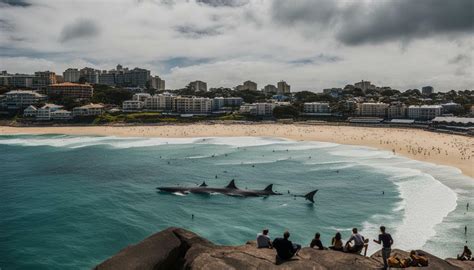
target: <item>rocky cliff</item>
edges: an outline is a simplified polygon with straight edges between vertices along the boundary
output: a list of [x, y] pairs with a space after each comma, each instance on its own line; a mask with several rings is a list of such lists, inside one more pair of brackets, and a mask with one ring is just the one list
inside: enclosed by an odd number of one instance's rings
[[[332, 269], [337, 270], [356, 269], [379, 269], [383, 266], [380, 254], [377, 253], [369, 257], [333, 251], [324, 251], [308, 248], [304, 248], [299, 252], [299, 256], [290, 261], [277, 263], [274, 249], [257, 249], [254, 241], [241, 246], [219, 246], [189, 231], [178, 228], [168, 228], [149, 237], [137, 244], [125, 248], [115, 255], [95, 267], [96, 270], [147, 269], [153, 270], [166, 269], [220, 269], [310, 269], [319, 270]], [[420, 251], [428, 256], [430, 265], [426, 269], [441, 269], [445, 270], [474, 269], [474, 262], [463, 262], [452, 259], [443, 260], [425, 252]], [[392, 252], [402, 257], [407, 257], [408, 253], [399, 249]]]

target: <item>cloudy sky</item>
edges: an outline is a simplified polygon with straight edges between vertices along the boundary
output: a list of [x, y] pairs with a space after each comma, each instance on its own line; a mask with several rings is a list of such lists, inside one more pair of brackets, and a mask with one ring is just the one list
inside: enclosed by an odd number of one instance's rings
[[68, 67], [92, 67], [102, 69], [112, 69], [119, 63], [125, 66], [147, 68], [167, 81], [167, 88], [181, 88], [189, 81], [199, 79], [207, 82], [210, 87], [220, 86], [232, 87], [246, 80], [257, 81], [259, 87], [282, 80], [289, 82], [295, 91], [304, 90], [320, 91], [324, 88], [339, 87], [365, 79], [381, 86], [389, 86], [402, 90], [430, 85], [439, 91], [454, 89], [474, 89], [473, 62], [474, 1], [468, 0], [216, 0], [0, 0], [0, 69], [11, 72], [30, 73], [40, 70], [50, 70], [60, 73]]

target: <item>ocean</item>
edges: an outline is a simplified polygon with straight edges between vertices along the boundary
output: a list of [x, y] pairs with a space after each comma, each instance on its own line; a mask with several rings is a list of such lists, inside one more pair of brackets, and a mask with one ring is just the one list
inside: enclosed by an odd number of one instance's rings
[[[192, 230], [218, 244], [239, 245], [254, 239], [263, 228], [269, 228], [271, 238], [282, 235], [285, 230], [289, 230], [293, 241], [307, 247], [316, 232], [321, 232], [323, 244], [327, 245], [338, 230], [347, 240], [353, 227], [359, 228], [364, 236], [370, 239], [369, 254], [381, 248], [371, 241], [377, 237], [379, 225], [385, 225], [395, 240], [394, 248], [411, 249], [422, 249], [441, 257], [452, 257], [460, 253], [465, 242], [474, 243], [474, 181], [455, 168], [416, 161], [373, 148], [321, 142], [305, 142], [274, 138], [250, 137], [202, 138], [129, 138], [56, 135], [30, 135], [0, 136], [0, 266], [1, 270], [18, 269], [89, 269], [128, 245], [135, 243], [154, 233], [171, 226]], [[171, 194], [156, 191], [157, 186], [196, 186], [205, 180], [209, 186], [224, 187], [232, 178], [241, 189], [263, 189], [269, 184], [274, 184], [274, 189], [284, 195], [261, 198], [240, 198], [216, 194], [212, 196]], [[302, 198], [295, 198], [293, 194], [304, 194], [314, 189], [319, 189], [313, 205]], [[470, 201], [473, 209], [466, 211], [466, 204]], [[468, 234], [463, 233], [467, 224]]]

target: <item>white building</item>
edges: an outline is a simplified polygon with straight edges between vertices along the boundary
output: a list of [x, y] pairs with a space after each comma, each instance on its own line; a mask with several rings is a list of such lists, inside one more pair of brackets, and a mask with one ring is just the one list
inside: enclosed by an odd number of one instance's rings
[[442, 113], [443, 109], [441, 105], [425, 105], [417, 106], [413, 105], [408, 107], [408, 118], [420, 120], [430, 120], [438, 116], [442, 115]]
[[362, 103], [360, 104], [359, 105], [359, 113], [361, 116], [380, 117], [384, 118], [387, 114], [387, 110], [389, 106], [388, 104], [384, 103]]
[[23, 112], [23, 116], [26, 117], [36, 117], [37, 113], [37, 108], [35, 106], [31, 105], [27, 107]]
[[67, 68], [63, 73], [63, 77], [65, 82], [71, 82], [76, 83], [74, 82], [79, 82], [79, 80], [81, 76], [81, 72], [77, 69], [73, 68]]
[[44, 102], [47, 98], [47, 96], [38, 93], [33, 91], [27, 90], [14, 90], [8, 92], [4, 94], [4, 104], [7, 109], [20, 109], [28, 107], [30, 105], [35, 105], [39, 103]]
[[196, 97], [185, 97], [177, 96], [173, 101], [173, 111], [184, 114], [210, 114], [212, 111], [212, 100], [208, 98]]
[[124, 101], [122, 105], [122, 108], [124, 112], [136, 112], [140, 111], [144, 108], [144, 104], [146, 104], [142, 101], [136, 100], [126, 100], [128, 101]]
[[330, 113], [330, 108], [329, 103], [313, 102], [309, 103], [304, 103], [303, 105], [303, 109], [304, 113]]
[[132, 100], [145, 102], [146, 99], [151, 98], [151, 95], [147, 93], [138, 93], [133, 95]]
[[390, 105], [387, 110], [387, 117], [391, 119], [400, 118], [406, 118], [407, 116], [407, 109], [406, 105], [400, 102], [395, 102], [391, 104]]
[[44, 106], [38, 109], [37, 110], [36, 116], [36, 120], [45, 121], [53, 120], [52, 119], [51, 113], [62, 109], [63, 107], [64, 106], [53, 104], [45, 104]]
[[243, 102], [243, 99], [240, 97], [215, 97], [212, 101], [212, 109], [215, 110], [219, 110], [225, 107], [240, 107]]
[[61, 110], [56, 110], [51, 112], [50, 115], [51, 120], [68, 120], [72, 119], [72, 114], [70, 111], [59, 109]]
[[161, 94], [157, 95], [154, 95], [146, 99], [145, 102], [144, 108], [147, 110], [152, 111], [171, 111], [173, 108], [173, 101], [175, 97], [169, 94]]
[[81, 116], [92, 116], [101, 115], [104, 111], [104, 106], [101, 104], [94, 104], [92, 103], [90, 104], [78, 107], [73, 108], [72, 113], [72, 114], [74, 117]]

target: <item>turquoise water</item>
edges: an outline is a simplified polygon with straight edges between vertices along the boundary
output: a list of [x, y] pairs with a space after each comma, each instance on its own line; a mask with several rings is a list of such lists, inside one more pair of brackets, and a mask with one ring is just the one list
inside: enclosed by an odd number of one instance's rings
[[[370, 148], [313, 142], [300, 142], [271, 138], [254, 138], [250, 137], [177, 139], [151, 138], [84, 137], [60, 135], [19, 135], [0, 137], [0, 269], [89, 269], [126, 246], [139, 241], [151, 234], [171, 226], [189, 229], [219, 244], [231, 245], [242, 244], [251, 239], [264, 227], [269, 227], [272, 238], [278, 236], [286, 229], [290, 230], [293, 240], [307, 246], [315, 232], [321, 232], [324, 245], [339, 230], [347, 240], [352, 227], [359, 227], [365, 236], [372, 239], [377, 236], [377, 227], [383, 224], [391, 231], [399, 248], [421, 248], [440, 256], [454, 256], [466, 240], [474, 242], [473, 233], [464, 236], [464, 224], [474, 229], [474, 211], [466, 213], [465, 204], [474, 197], [474, 181], [452, 168], [418, 162], [395, 156], [391, 153]], [[262, 189], [272, 182], [276, 191], [284, 193], [303, 194], [313, 189], [319, 189], [314, 205], [287, 195], [264, 198], [240, 198], [221, 195], [203, 196], [191, 194], [184, 196], [156, 192], [156, 186], [196, 185], [204, 180], [211, 186], [225, 186], [233, 178], [239, 188]], [[371, 243], [370, 252], [374, 251], [379, 247]]]

